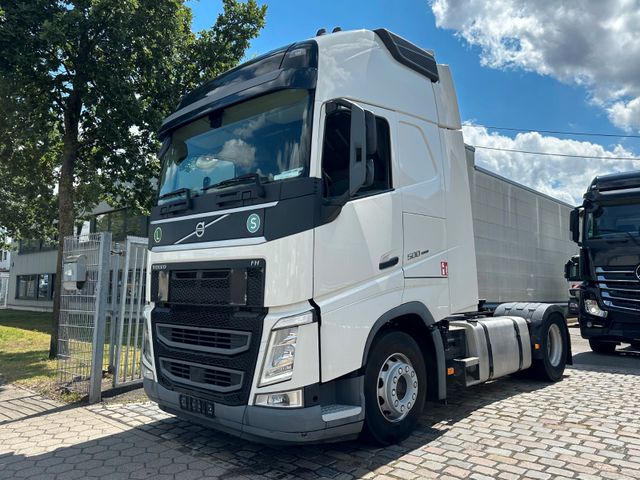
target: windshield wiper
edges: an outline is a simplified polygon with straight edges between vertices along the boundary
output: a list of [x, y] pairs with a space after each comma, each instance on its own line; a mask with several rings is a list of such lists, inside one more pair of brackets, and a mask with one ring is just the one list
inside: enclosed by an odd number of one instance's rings
[[188, 188], [184, 188], [184, 187], [167, 193], [159, 196], [158, 198], [160, 199], [164, 199], [172, 197], [181, 195], [186, 193], [187, 198], [191, 197], [190, 196], [190, 189]]
[[179, 196], [184, 194], [184, 198], [179, 199], [175, 201], [166, 203], [161, 206], [161, 213], [163, 214], [174, 213], [191, 209], [192, 205], [191, 196], [191, 190], [188, 188], [181, 188], [176, 190], [162, 195], [157, 198], [160, 200]]
[[252, 173], [243, 175], [229, 179], [210, 185], [203, 187], [202, 190], [204, 192], [211, 189], [218, 188], [223, 188], [242, 184], [247, 183], [252, 180], [258, 188], [257, 196], [264, 197], [265, 193], [261, 180], [261, 176], [257, 173]]

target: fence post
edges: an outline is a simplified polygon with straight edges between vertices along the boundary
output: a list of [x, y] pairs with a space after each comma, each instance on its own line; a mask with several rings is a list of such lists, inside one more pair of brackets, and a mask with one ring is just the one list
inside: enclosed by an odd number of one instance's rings
[[96, 306], [94, 314], [94, 320], [93, 343], [89, 390], [89, 403], [96, 403], [101, 400], [102, 374], [106, 321], [106, 314], [107, 300], [109, 285], [109, 280], [111, 241], [112, 236], [110, 232], [102, 232], [100, 240], [100, 249], [98, 265], [98, 274], [96, 289]]
[[119, 304], [118, 299], [119, 291], [118, 284], [121, 266], [121, 258], [122, 252], [119, 244], [114, 244], [114, 248], [111, 254], [111, 271], [110, 275], [111, 289], [110, 295], [112, 300], [109, 304], [110, 320], [109, 345], [109, 370], [113, 375], [113, 385], [115, 388], [116, 382], [115, 368], [116, 338], [117, 326], [119, 319]]

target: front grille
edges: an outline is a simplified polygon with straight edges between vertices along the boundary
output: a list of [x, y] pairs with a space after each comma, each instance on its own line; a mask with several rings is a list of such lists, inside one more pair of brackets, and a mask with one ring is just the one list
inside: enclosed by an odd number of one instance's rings
[[[152, 266], [151, 285], [151, 296], [156, 305], [151, 314], [152, 339], [159, 383], [166, 388], [198, 398], [231, 406], [247, 404], [252, 381], [256, 366], [264, 318], [267, 312], [264, 303], [265, 260], [261, 259], [248, 259], [190, 263], [157, 264]], [[163, 275], [163, 290], [160, 296], [160, 275]], [[168, 280], [168, 297], [165, 287]]]
[[596, 277], [603, 301], [606, 306], [626, 311], [640, 312], [640, 279], [635, 275], [636, 266], [627, 266], [621, 267], [618, 266], [614, 267], [596, 267]]
[[226, 354], [229, 355], [240, 353], [249, 349], [251, 337], [251, 333], [233, 330], [215, 329], [180, 325], [156, 324], [156, 330], [157, 336], [161, 342], [170, 347], [190, 349], [205, 352]]
[[266, 309], [243, 309], [227, 307], [208, 308], [196, 307], [168, 307], [157, 306], [151, 313], [154, 352], [158, 373], [158, 382], [166, 388], [226, 405], [246, 405], [255, 369]]
[[243, 372], [197, 363], [164, 358], [160, 357], [159, 362], [162, 374], [175, 382], [202, 389], [225, 393], [241, 389], [243, 381]]
[[173, 305], [224, 306], [237, 306], [262, 307], [264, 296], [264, 260], [259, 260], [243, 261], [209, 262], [210, 268], [203, 264], [195, 268], [190, 264], [167, 264], [162, 270], [153, 268], [151, 278], [151, 297], [156, 302], [159, 286], [159, 275], [169, 275], [168, 303]]

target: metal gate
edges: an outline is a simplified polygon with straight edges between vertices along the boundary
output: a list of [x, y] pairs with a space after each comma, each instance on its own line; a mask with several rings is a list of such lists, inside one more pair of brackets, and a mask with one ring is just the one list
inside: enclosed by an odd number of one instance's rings
[[0, 273], [0, 308], [6, 308], [7, 306], [8, 295], [9, 285], [9, 273]]
[[113, 370], [113, 387], [142, 381], [141, 363], [142, 353], [143, 321], [143, 311], [145, 304], [147, 246], [148, 242], [146, 238], [129, 236], [126, 241], [122, 250], [115, 248], [113, 254], [118, 258], [114, 262], [115, 267], [112, 271], [112, 279], [117, 279], [112, 284], [112, 292], [111, 313], [112, 317], [110, 333], [111, 342], [110, 353]]
[[[61, 291], [58, 364], [59, 382], [70, 391], [89, 396], [89, 403], [99, 402], [103, 387], [119, 386], [142, 381], [141, 365], [146, 279], [147, 239], [139, 237], [128, 237], [123, 244], [111, 242], [111, 232], [66, 237], [64, 242], [63, 269], [71, 271], [81, 263], [80, 270], [87, 270], [83, 281], [68, 283]], [[105, 373], [113, 373], [112, 383], [104, 379]]]
[[103, 232], [84, 235], [66, 237], [64, 241], [63, 260], [63, 275], [76, 270], [78, 281], [66, 283], [61, 292], [58, 349], [58, 366], [59, 380], [68, 390], [89, 396], [90, 403], [100, 401], [103, 374], [106, 308], [109, 277], [108, 278], [111, 243], [111, 232]]

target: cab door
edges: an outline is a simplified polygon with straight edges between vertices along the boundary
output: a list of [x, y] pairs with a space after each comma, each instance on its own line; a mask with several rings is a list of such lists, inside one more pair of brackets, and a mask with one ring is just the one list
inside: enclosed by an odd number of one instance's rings
[[[401, 199], [391, 184], [391, 159], [393, 152], [391, 129], [394, 113], [380, 108], [361, 105], [375, 114], [377, 144], [376, 153], [372, 156], [373, 176], [371, 184], [363, 187], [346, 202], [335, 219], [316, 228], [314, 240], [314, 299], [321, 309], [321, 326], [322, 380], [326, 381], [359, 368], [363, 358], [352, 352], [362, 352], [370, 329], [378, 318], [401, 302], [403, 285], [402, 260], [402, 224]], [[349, 186], [349, 169], [350, 123], [349, 112], [342, 110], [325, 115], [322, 155], [322, 170], [325, 200], [329, 202], [344, 195]]]

